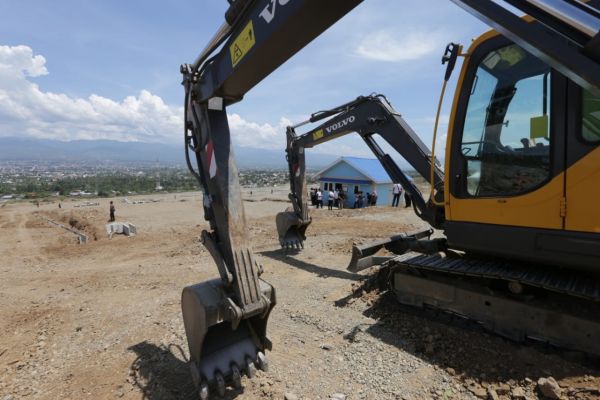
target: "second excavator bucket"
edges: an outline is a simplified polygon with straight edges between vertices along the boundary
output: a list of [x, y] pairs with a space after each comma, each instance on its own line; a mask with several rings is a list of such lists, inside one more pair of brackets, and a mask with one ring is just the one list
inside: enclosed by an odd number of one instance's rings
[[251, 379], [256, 372], [256, 368], [267, 370], [268, 366], [264, 352], [271, 349], [271, 343], [266, 334], [268, 317], [275, 303], [275, 290], [271, 285], [259, 279], [261, 293], [270, 305], [264, 313], [239, 320], [232, 313], [230, 291], [226, 290], [220, 278], [184, 287], [182, 295], [182, 308], [184, 324], [190, 352], [190, 367], [193, 380], [203, 400], [209, 398], [209, 392], [217, 393], [221, 398], [225, 394], [226, 386], [231, 385], [237, 389], [241, 388], [241, 374], [245, 373]]
[[380, 250], [385, 249], [395, 255], [399, 255], [404, 253], [409, 250], [415, 250], [427, 253], [439, 251], [445, 247], [445, 240], [420, 240], [426, 238], [430, 238], [433, 233], [431, 228], [426, 229], [409, 233], [404, 233], [363, 245], [354, 245], [352, 249], [352, 258], [346, 270], [356, 273], [363, 270], [382, 263], [394, 257], [395, 256], [378, 256], [377, 254]]
[[303, 243], [306, 238], [305, 233], [307, 228], [310, 224], [311, 220], [306, 221], [298, 217], [298, 214], [289, 207], [286, 211], [278, 213], [276, 216], [276, 224], [280, 243], [283, 248], [294, 248], [298, 249], [303, 248]]

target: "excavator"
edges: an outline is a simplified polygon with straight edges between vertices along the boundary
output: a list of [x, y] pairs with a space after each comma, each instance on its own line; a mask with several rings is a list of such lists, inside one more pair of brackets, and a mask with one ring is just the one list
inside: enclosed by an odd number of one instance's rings
[[[400, 182], [412, 199], [415, 212], [433, 228], [442, 229], [444, 220], [444, 209], [428, 203], [410, 177], [405, 174], [390, 155], [385, 153], [376, 141], [377, 135], [384, 139], [392, 148], [397, 150], [421, 176], [428, 177], [433, 171], [433, 184], [439, 194], [443, 193], [444, 174], [437, 159], [431, 167], [431, 152], [400, 114], [395, 111], [384, 95], [361, 96], [354, 100], [337, 107], [312, 114], [308, 120], [286, 128], [287, 145], [286, 150], [289, 172], [291, 190], [289, 198], [293, 208], [276, 215], [276, 224], [281, 246], [287, 249], [301, 249], [306, 236], [306, 230], [312, 221], [308, 214], [306, 175], [305, 150], [352, 133], [357, 133], [380, 162], [387, 173], [394, 182]], [[369, 251], [364, 247], [359, 255], [356, 246], [353, 252], [361, 257], [353, 257], [348, 269], [357, 272], [370, 266], [366, 264], [363, 255]], [[301, 126], [319, 121], [328, 117], [332, 117], [317, 127], [301, 135], [297, 134], [296, 129]], [[427, 229], [409, 236], [416, 239], [432, 236], [433, 230]], [[431, 252], [441, 251], [436, 240], [431, 243]], [[369, 248], [371, 253], [380, 249], [370, 243]], [[456, 51], [456, 45], [448, 45], [448, 52]], [[392, 241], [386, 248], [391, 249], [397, 241]], [[409, 243], [403, 235], [398, 241]], [[425, 241], [413, 242], [418, 246], [424, 245]]]
[[[438, 108], [438, 116], [446, 86], [459, 57], [463, 61], [452, 104], [443, 169], [436, 161], [434, 145], [430, 151], [382, 96], [360, 98], [343, 107], [312, 116], [313, 122], [329, 117], [333, 118], [311, 134], [313, 144], [332, 127], [357, 122], [343, 132], [358, 132], [394, 180], [401, 183], [412, 196], [416, 213], [444, 236], [431, 239], [430, 231], [402, 234], [354, 249], [351, 267], [357, 271], [381, 260], [376, 252], [384, 247], [396, 255], [382, 264], [398, 300], [418, 307], [431, 306], [472, 318], [495, 332], [514, 338], [532, 337], [599, 355], [600, 253], [600, 210], [594, 200], [600, 186], [600, 4], [599, 0], [450, 0], [494, 29], [478, 37], [466, 50], [459, 45], [449, 44], [442, 60], [447, 65]], [[204, 216], [210, 227], [200, 237], [216, 265], [220, 277], [183, 288], [182, 310], [189, 351], [191, 376], [202, 400], [215, 393], [223, 397], [227, 386], [241, 387], [241, 374], [253, 377], [257, 368], [268, 370], [265, 352], [273, 347], [267, 335], [267, 321], [276, 301], [275, 287], [261, 279], [263, 269], [254, 255], [245, 215], [226, 111], [264, 78], [363, 1], [354, 0], [230, 0], [223, 24], [193, 63], [180, 65], [185, 92], [184, 115], [185, 162], [202, 187]], [[303, 150], [312, 143], [296, 141], [288, 131], [292, 210], [276, 217], [281, 245], [302, 247], [310, 221], [305, 195]], [[432, 186], [428, 201], [374, 141], [374, 135], [383, 136]]]

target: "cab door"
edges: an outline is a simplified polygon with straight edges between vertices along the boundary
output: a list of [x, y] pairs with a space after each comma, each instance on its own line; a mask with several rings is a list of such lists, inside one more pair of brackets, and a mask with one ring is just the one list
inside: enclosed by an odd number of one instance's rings
[[598, 207], [598, 200], [600, 193], [600, 98], [588, 91], [583, 89], [574, 83], [570, 81], [568, 98], [569, 108], [566, 180], [566, 215], [565, 228], [570, 231], [589, 233], [600, 233], [600, 207]]
[[566, 81], [564, 77], [518, 46], [501, 37], [495, 37], [473, 45], [462, 71], [459, 86], [460, 93], [456, 97], [449, 145], [447, 152], [448, 185], [446, 190], [449, 194], [446, 205], [449, 241], [469, 243], [498, 240], [524, 240], [531, 229], [563, 230], [564, 220], [561, 205], [564, 200], [564, 141]]

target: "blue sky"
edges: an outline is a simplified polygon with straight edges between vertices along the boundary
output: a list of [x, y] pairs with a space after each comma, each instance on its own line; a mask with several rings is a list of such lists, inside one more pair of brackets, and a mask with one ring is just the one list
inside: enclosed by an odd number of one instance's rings
[[[223, 21], [223, 14], [227, 7], [226, 0], [169, 1], [61, 0], [16, 1], [0, 0], [0, 136], [22, 135], [63, 140], [82, 139], [105, 139], [179, 143], [181, 139], [183, 89], [180, 84], [179, 64], [193, 61]], [[314, 111], [335, 106], [363, 94], [384, 93], [395, 107], [424, 139], [429, 142], [444, 69], [439, 62], [446, 43], [453, 41], [468, 45], [472, 39], [486, 30], [486, 26], [447, 0], [403, 1], [367, 0], [250, 91], [242, 102], [229, 108], [232, 133], [238, 145], [260, 148], [283, 148], [286, 123], [299, 121]], [[322, 146], [316, 151], [349, 155], [367, 155], [368, 151], [358, 138], [347, 138]], [[452, 82], [443, 115], [447, 118], [454, 83]]]

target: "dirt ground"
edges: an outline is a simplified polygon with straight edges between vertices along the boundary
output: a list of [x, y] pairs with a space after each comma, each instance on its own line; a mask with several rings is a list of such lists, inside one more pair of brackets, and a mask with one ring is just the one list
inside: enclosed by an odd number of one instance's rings
[[[110, 240], [103, 229], [108, 215], [108, 199], [101, 199], [98, 206], [82, 206], [83, 201], [65, 200], [60, 210], [57, 203], [43, 203], [38, 207], [28, 202], [0, 204], [0, 400], [33, 399], [190, 399], [197, 398], [186, 363], [187, 346], [180, 310], [180, 293], [184, 286], [218, 276], [213, 261], [198, 241], [201, 230], [208, 227], [202, 216], [201, 196], [198, 192], [130, 197], [128, 203], [115, 197], [117, 221], [133, 222], [139, 232], [134, 238], [115, 234]], [[274, 214], [285, 209], [286, 192], [283, 187], [271, 194], [270, 189], [245, 191], [246, 212], [257, 258], [266, 270], [262, 277], [276, 287], [278, 302], [269, 319], [269, 334], [274, 348], [268, 355], [271, 369], [250, 380], [243, 377], [243, 391], [228, 390], [226, 398], [319, 399], [402, 399], [541, 398], [537, 379], [553, 376], [561, 387], [563, 398], [583, 399], [600, 398], [600, 371], [597, 361], [531, 343], [517, 344], [483, 331], [473, 324], [443, 315], [398, 305], [390, 293], [372, 292], [364, 276], [346, 272], [352, 242], [364, 242], [425, 226], [409, 209], [384, 207], [356, 210], [312, 210], [313, 220], [303, 252], [291, 254], [279, 249], [274, 222]], [[44, 217], [75, 226], [89, 235], [89, 243], [80, 245], [73, 234], [48, 223]]]

